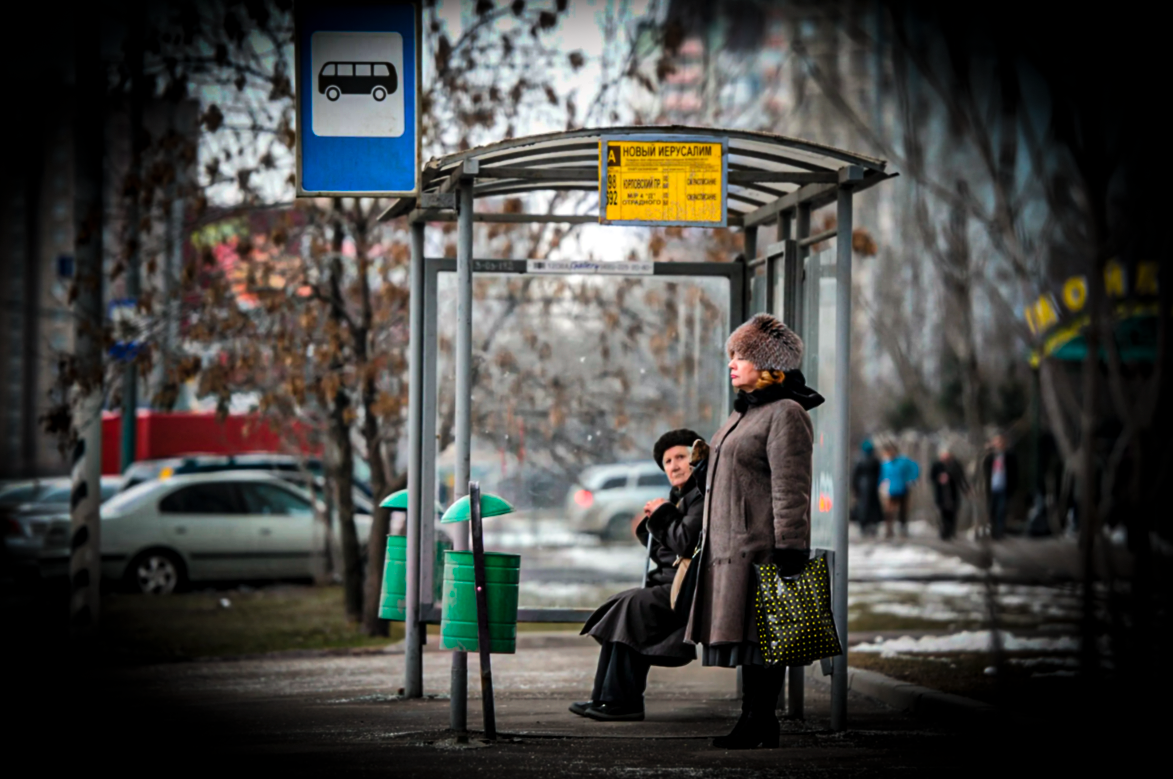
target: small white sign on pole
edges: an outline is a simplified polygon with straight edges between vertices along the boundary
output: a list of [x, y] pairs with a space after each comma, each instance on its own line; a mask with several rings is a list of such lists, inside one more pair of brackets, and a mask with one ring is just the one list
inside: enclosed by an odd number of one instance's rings
[[631, 262], [627, 261], [615, 262], [573, 261], [555, 261], [527, 260], [527, 272], [538, 274], [568, 274], [633, 275], [652, 275], [654, 271], [654, 262]]

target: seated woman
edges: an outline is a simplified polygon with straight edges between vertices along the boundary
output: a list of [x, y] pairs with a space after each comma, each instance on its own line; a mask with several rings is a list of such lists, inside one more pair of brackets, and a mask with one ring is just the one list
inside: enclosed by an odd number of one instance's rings
[[[571, 704], [570, 712], [598, 720], [644, 720], [643, 695], [650, 666], [681, 667], [697, 657], [695, 648], [683, 642], [686, 620], [672, 611], [670, 594], [678, 560], [691, 558], [696, 548], [702, 524], [703, 504], [702, 461], [708, 450], [702, 438], [692, 430], [683, 429], [666, 432], [653, 447], [656, 462], [666, 473], [672, 488], [668, 498], [649, 501], [635, 533], [645, 545], [651, 533], [650, 559], [653, 565], [644, 586], [619, 593], [600, 606], [585, 623], [582, 633], [591, 635], [602, 645], [591, 700]], [[698, 443], [694, 470], [693, 444]]]

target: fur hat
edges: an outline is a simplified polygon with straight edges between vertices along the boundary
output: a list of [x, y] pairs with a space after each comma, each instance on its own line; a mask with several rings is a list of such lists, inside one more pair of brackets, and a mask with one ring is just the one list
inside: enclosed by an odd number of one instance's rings
[[731, 358], [735, 353], [748, 360], [760, 371], [773, 370], [786, 372], [800, 368], [803, 354], [803, 344], [800, 337], [774, 316], [761, 312], [736, 329], [727, 340], [726, 349]]
[[702, 438], [699, 434], [689, 429], [676, 429], [663, 434], [655, 444], [653, 452], [656, 464], [664, 471], [663, 458], [668, 449], [678, 446], [692, 447], [695, 441]]

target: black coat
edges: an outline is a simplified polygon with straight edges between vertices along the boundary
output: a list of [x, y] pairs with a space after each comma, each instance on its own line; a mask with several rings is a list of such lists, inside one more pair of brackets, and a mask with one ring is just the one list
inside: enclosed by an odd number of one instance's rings
[[695, 647], [684, 643], [685, 620], [677, 616], [670, 607], [670, 592], [676, 569], [672, 566], [677, 557], [691, 557], [698, 542], [703, 516], [703, 493], [691, 479], [680, 490], [673, 488], [668, 502], [660, 506], [636, 531], [642, 543], [646, 544], [648, 532], [652, 535], [651, 561], [653, 566], [646, 586], [627, 590], [611, 597], [588, 618], [581, 633], [589, 634], [602, 644], [609, 642], [625, 643], [646, 656], [656, 665], [682, 665], [695, 658]]
[[878, 490], [880, 478], [880, 461], [875, 455], [869, 453], [858, 460], [854, 467], [852, 477], [852, 490], [856, 501], [853, 519], [864, 525], [877, 524], [883, 520], [883, 514]]
[[960, 503], [960, 492], [968, 492], [969, 487], [967, 480], [959, 464], [953, 458], [946, 462], [938, 460], [931, 467], [930, 478], [933, 485], [935, 502], [939, 510], [947, 512], [954, 512], [958, 510]]
[[[1004, 453], [1004, 465], [1006, 473], [1006, 488], [1004, 494], [1008, 497], [1013, 496], [1017, 490], [1018, 474], [1018, 463], [1016, 455], [1007, 449]], [[987, 495], [990, 493], [991, 481], [995, 452], [988, 452], [982, 460], [982, 467], [984, 479], [984, 485]]]

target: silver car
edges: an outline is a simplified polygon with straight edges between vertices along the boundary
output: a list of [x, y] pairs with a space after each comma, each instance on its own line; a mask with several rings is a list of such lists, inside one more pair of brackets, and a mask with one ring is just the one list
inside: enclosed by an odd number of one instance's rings
[[[68, 520], [72, 483], [70, 477], [54, 477], [46, 479], [28, 480], [9, 483], [0, 487], [0, 524], [3, 528], [4, 540], [4, 567], [7, 573], [23, 578], [35, 579], [40, 573], [40, 559], [51, 532], [64, 533], [60, 543], [64, 543], [68, 536]], [[100, 484], [101, 501], [105, 502], [119, 491], [121, 476], [102, 476]], [[59, 520], [66, 515], [64, 531]]]
[[[224, 471], [211, 473], [183, 475], [142, 483], [117, 495], [101, 507], [102, 576], [123, 581], [142, 593], [167, 594], [189, 581], [301, 578], [313, 576], [327, 548], [323, 522], [315, 520], [314, 500], [309, 492], [266, 472]], [[360, 543], [365, 545], [372, 524], [370, 515], [354, 515]]]
[[634, 540], [631, 521], [641, 515], [645, 502], [655, 498], [668, 498], [670, 484], [664, 472], [652, 462], [640, 462], [593, 466], [583, 471], [568, 494], [565, 511], [571, 530], [595, 534], [610, 540]]

